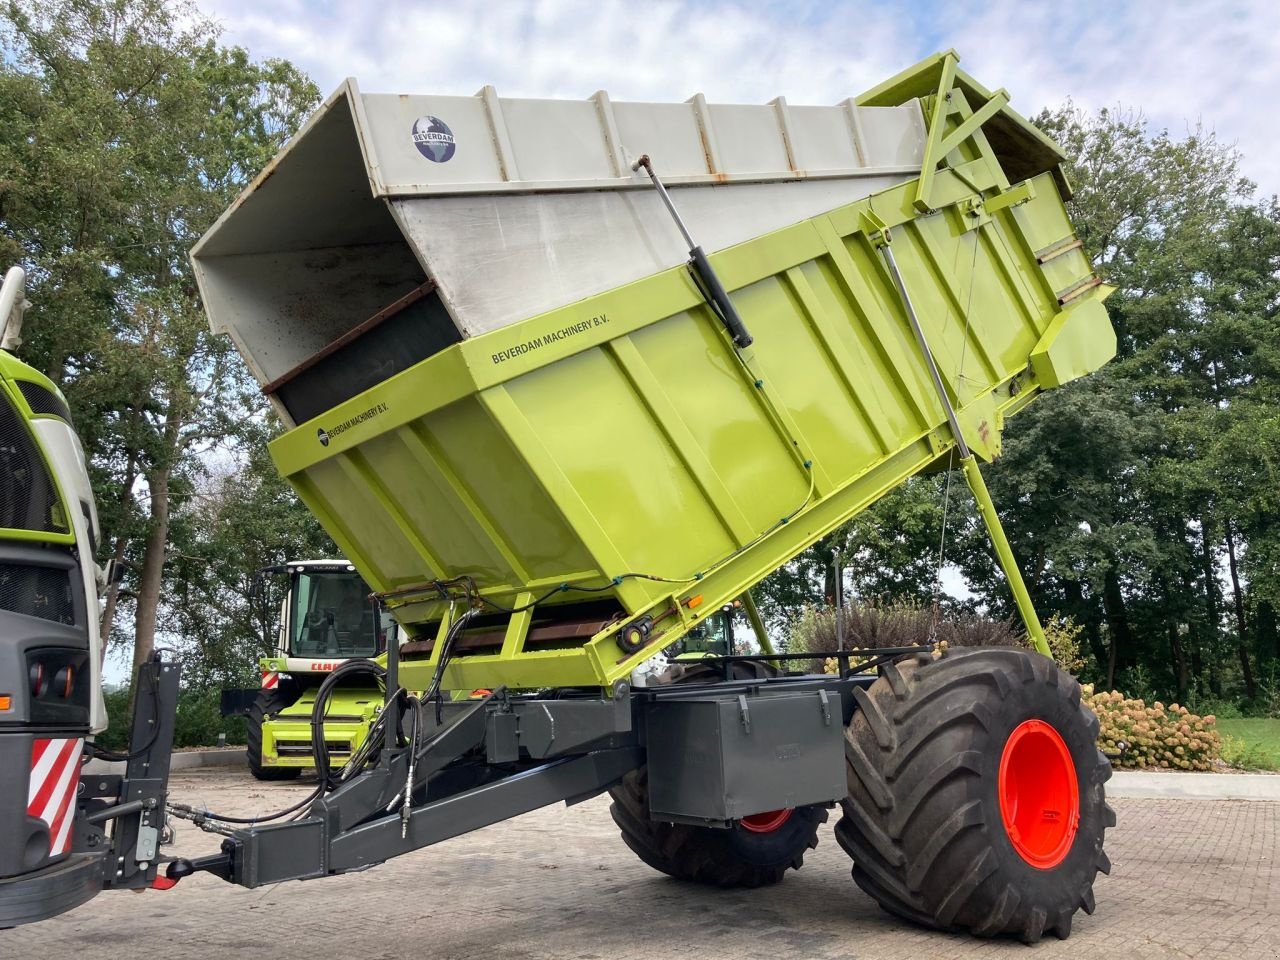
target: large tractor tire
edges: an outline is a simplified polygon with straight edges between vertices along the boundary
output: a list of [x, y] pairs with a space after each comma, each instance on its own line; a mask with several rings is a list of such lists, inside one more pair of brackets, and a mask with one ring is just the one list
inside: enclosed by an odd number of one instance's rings
[[[817, 805], [750, 816], [725, 829], [650, 820], [647, 768], [642, 767], [625, 777], [619, 786], [610, 791], [613, 801], [609, 810], [626, 844], [646, 865], [675, 878], [714, 886], [755, 888], [780, 882], [788, 870], [801, 868], [805, 853], [817, 845], [819, 828], [828, 818], [827, 808]], [[723, 680], [722, 667], [683, 660], [654, 683], [703, 684]], [[733, 679], [764, 679], [777, 673], [769, 664], [752, 661], [732, 664]]]
[[266, 717], [274, 714], [288, 706], [297, 699], [296, 695], [291, 696], [291, 691], [286, 689], [262, 689], [246, 714], [246, 757], [251, 774], [259, 781], [285, 781], [297, 778], [302, 771], [297, 767], [264, 767], [262, 763], [262, 725]]
[[1080, 686], [1045, 656], [1007, 648], [954, 651], [934, 661], [926, 657], [886, 666], [872, 687], [857, 692], [858, 707], [846, 733], [848, 793], [836, 831], [837, 841], [853, 859], [852, 879], [887, 911], [924, 926], [985, 936], [1010, 935], [1034, 943], [1048, 931], [1065, 940], [1077, 909], [1094, 912], [1093, 883], [1097, 873], [1111, 871], [1103, 846], [1105, 828], [1115, 825], [1115, 814], [1105, 801], [1104, 785], [1112, 769], [1097, 747], [1098, 720], [1081, 702]]

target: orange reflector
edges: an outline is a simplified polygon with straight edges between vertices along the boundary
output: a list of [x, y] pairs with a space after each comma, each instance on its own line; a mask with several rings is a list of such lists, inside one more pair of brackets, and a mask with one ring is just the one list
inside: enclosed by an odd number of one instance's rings
[[12, 699], [10, 695], [0, 695], [0, 711], [8, 711], [12, 705]]
[[702, 604], [704, 597], [701, 595], [696, 595], [685, 600], [684, 603], [688, 609], [693, 609]]

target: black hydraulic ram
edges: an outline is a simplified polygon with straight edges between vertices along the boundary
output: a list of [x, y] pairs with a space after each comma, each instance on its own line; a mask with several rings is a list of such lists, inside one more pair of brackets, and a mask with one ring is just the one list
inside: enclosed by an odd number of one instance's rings
[[663, 183], [654, 171], [650, 157], [645, 153], [632, 166], [633, 171], [644, 168], [689, 248], [690, 264], [708, 301], [730, 333], [735, 346], [741, 350], [753, 344], [753, 339], [710, 263], [702, 247], [694, 242], [672, 201]]

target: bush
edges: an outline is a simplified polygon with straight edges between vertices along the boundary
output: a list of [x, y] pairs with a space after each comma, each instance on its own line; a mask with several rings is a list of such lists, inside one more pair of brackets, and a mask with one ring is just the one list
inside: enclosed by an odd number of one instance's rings
[[1221, 760], [1231, 767], [1244, 770], [1269, 771], [1275, 769], [1275, 763], [1262, 745], [1258, 743], [1247, 742], [1236, 737], [1222, 735]]
[[[843, 611], [844, 649], [880, 649], [888, 647], [924, 645], [933, 637], [941, 649], [990, 646], [1030, 648], [1029, 641], [1019, 624], [978, 614], [964, 614], [934, 621], [934, 610], [917, 604], [897, 603], [885, 605], [853, 605]], [[788, 641], [788, 649], [794, 652], [834, 653], [837, 649], [836, 612], [833, 607], [811, 608], [806, 609], [792, 628]], [[1083, 629], [1071, 619], [1056, 615], [1042, 626], [1053, 656], [1059, 667], [1076, 676], [1085, 665], [1078, 641]], [[826, 673], [838, 673], [838, 660], [828, 657], [819, 662]], [[807, 669], [819, 667], [817, 662]]]
[[[217, 745], [219, 733], [225, 733], [227, 744], [243, 744], [245, 740], [245, 720], [241, 717], [221, 717], [220, 712], [220, 690], [206, 688], [200, 689], [180, 689], [175, 724], [174, 747], [200, 747]], [[105, 694], [105, 704], [108, 716], [108, 729], [96, 738], [96, 742], [105, 749], [115, 752], [125, 752], [128, 748], [132, 718], [129, 709], [130, 688], [122, 688]]]
[[1084, 629], [1071, 618], [1055, 614], [1050, 620], [1043, 624], [1043, 631], [1055, 662], [1070, 675], [1078, 677], [1087, 663], [1080, 650], [1080, 637]]
[[[934, 610], [923, 605], [907, 603], [850, 605], [842, 610], [843, 649], [879, 649], [927, 644], [931, 637], [950, 647], [1003, 646], [1019, 647], [1025, 645], [1018, 628], [1010, 622], [971, 614], [945, 619], [939, 615], [935, 626]], [[793, 652], [834, 653], [840, 648], [837, 635], [837, 612], [834, 607], [807, 607], [789, 632], [787, 648]]]
[[104, 699], [108, 720], [108, 729], [95, 738], [95, 742], [105, 749], [115, 752], [124, 752], [128, 749], [131, 721], [129, 709], [129, 688], [125, 687], [106, 693]]
[[1212, 715], [1200, 716], [1177, 704], [1166, 707], [1158, 701], [1148, 707], [1143, 700], [1127, 699], [1119, 691], [1095, 692], [1090, 684], [1082, 688], [1083, 700], [1098, 716], [1100, 723], [1099, 748], [1109, 755], [1117, 754], [1121, 740], [1129, 745], [1124, 754], [1112, 761], [1114, 766], [1133, 769], [1209, 770], [1222, 755], [1222, 741], [1216, 729], [1216, 718]]
[[213, 746], [217, 744], [219, 733], [225, 733], [227, 744], [245, 744], [245, 722], [243, 717], [221, 717], [220, 712], [220, 690], [207, 689], [183, 689], [179, 695], [174, 740], [174, 747], [190, 747]]

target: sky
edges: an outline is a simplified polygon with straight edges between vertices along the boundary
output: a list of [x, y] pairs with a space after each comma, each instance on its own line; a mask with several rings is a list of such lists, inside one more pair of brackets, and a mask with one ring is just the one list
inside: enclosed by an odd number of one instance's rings
[[954, 47], [964, 69], [990, 88], [1008, 88], [1014, 108], [1027, 116], [1069, 100], [1088, 110], [1117, 106], [1140, 111], [1153, 126], [1180, 136], [1200, 124], [1243, 152], [1243, 171], [1265, 195], [1280, 193], [1280, 151], [1271, 149], [1274, 124], [1265, 118], [1280, 87], [1280, 3], [1223, 0], [1144, 2], [1081, 0], [1061, 4], [1025, 0], [868, 2], [859, 0], [729, 2], [674, 0], [449, 0], [198, 0], [200, 8], [224, 28], [224, 41], [246, 47], [254, 59], [285, 58], [305, 69], [327, 95], [347, 76], [356, 76], [365, 92], [469, 95], [490, 83], [504, 96], [584, 98], [603, 88], [616, 100], [683, 100], [700, 91], [712, 102], [763, 103], [782, 94], [792, 104], [833, 104], [864, 90], [930, 53]]

